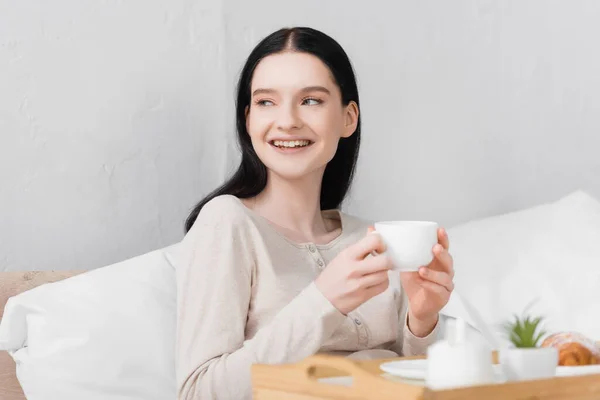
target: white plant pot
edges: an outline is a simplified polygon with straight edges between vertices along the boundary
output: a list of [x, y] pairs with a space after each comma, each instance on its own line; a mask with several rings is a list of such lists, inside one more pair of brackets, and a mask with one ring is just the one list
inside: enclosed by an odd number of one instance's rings
[[499, 362], [505, 367], [503, 369], [506, 375], [507, 380], [512, 381], [543, 379], [555, 377], [558, 364], [558, 352], [556, 348], [511, 348], [500, 351], [499, 358]]

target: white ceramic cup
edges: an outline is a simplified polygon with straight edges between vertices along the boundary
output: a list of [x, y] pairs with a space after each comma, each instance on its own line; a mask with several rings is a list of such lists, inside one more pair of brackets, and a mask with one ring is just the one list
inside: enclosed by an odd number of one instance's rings
[[419, 267], [428, 265], [433, 259], [433, 248], [438, 242], [438, 224], [434, 222], [422, 221], [382, 221], [374, 224], [375, 232], [381, 236], [387, 248], [385, 254], [391, 257], [394, 265], [393, 270], [404, 271], [417, 271]]

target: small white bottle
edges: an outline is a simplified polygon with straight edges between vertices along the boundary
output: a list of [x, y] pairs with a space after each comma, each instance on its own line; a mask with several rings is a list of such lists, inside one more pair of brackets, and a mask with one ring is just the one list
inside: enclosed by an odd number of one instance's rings
[[494, 375], [491, 350], [480, 343], [468, 340], [467, 324], [463, 319], [449, 320], [444, 340], [438, 341], [429, 347], [427, 353], [427, 362], [426, 385], [433, 390], [437, 390], [468, 386], [488, 384], [494, 382]]

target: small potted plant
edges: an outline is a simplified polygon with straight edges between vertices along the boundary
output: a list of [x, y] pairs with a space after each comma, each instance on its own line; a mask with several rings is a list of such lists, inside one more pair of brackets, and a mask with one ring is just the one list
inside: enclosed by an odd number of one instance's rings
[[514, 320], [504, 324], [504, 330], [513, 346], [500, 351], [499, 357], [508, 380], [522, 380], [541, 379], [554, 377], [558, 363], [558, 353], [557, 349], [552, 347], [546, 348], [539, 347], [540, 341], [546, 332], [541, 329], [542, 317], [533, 318], [529, 316], [519, 318], [516, 314]]

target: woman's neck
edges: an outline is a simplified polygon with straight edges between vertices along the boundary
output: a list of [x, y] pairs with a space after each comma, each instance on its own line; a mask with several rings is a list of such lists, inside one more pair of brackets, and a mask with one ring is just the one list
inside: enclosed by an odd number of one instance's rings
[[325, 219], [320, 208], [320, 195], [323, 172], [317, 172], [300, 180], [292, 181], [284, 179], [269, 171], [267, 187], [257, 196], [244, 202], [255, 212], [268, 220], [279, 228], [283, 234], [293, 240], [302, 242], [306, 241], [318, 243], [323, 242], [328, 242], [339, 233], [340, 222]]

